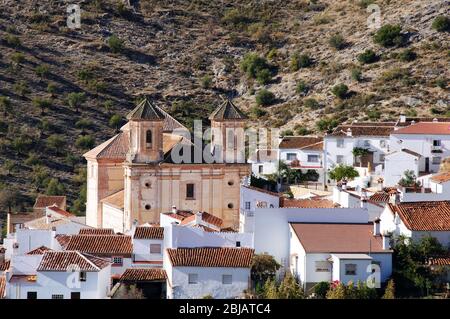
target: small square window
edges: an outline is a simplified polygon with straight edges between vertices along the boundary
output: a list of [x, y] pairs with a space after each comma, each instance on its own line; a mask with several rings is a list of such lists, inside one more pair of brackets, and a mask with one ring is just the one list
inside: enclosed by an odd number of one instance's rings
[[251, 202], [247, 201], [245, 203], [245, 208], [246, 210], [250, 210], [251, 208]]
[[64, 299], [64, 295], [60, 294], [53, 294], [51, 299]]
[[225, 284], [232, 284], [232, 275], [230, 275], [226, 274], [222, 275], [222, 283]]
[[191, 183], [187, 184], [186, 185], [186, 198], [189, 199], [194, 199], [195, 191], [194, 193], [195, 185]]
[[441, 163], [441, 157], [433, 157], [432, 160], [432, 164], [435, 164], [436, 165]]
[[355, 264], [345, 264], [345, 275], [356, 275], [357, 269], [357, 265]]
[[441, 140], [433, 140], [433, 146], [441, 146]]
[[197, 284], [198, 282], [198, 274], [189, 274], [188, 277], [188, 283], [191, 284]]
[[161, 254], [161, 244], [150, 244], [150, 253], [153, 254]]
[[236, 241], [236, 247], [241, 247], [241, 242], [240, 241]]
[[340, 148], [344, 148], [344, 139], [338, 139], [337, 142], [337, 147]]
[[386, 146], [386, 140], [380, 140], [379, 143], [381, 148], [385, 148]]
[[81, 299], [81, 297], [80, 292], [71, 292], [71, 299]]
[[263, 173], [263, 165], [259, 165], [258, 168], [258, 173], [261, 174]]
[[288, 161], [292, 161], [297, 160], [297, 154], [295, 153], [287, 153], [286, 158]]
[[123, 258], [121, 257], [112, 257], [112, 262], [114, 266], [121, 266], [123, 263]]
[[85, 271], [81, 271], [79, 274], [79, 278], [80, 282], [85, 282], [87, 279], [87, 273]]
[[316, 261], [315, 264], [315, 271], [318, 272], [330, 272], [330, 263], [326, 261]]
[[342, 155], [337, 155], [336, 158], [336, 162], [337, 164], [341, 164], [344, 163], [344, 156]]
[[37, 292], [30, 291], [28, 292], [27, 293], [27, 299], [37, 299]]
[[319, 161], [319, 155], [308, 155], [308, 162], [314, 163], [318, 163]]
[[384, 162], [385, 160], [385, 154], [380, 154], [379, 156], [379, 160], [380, 162]]

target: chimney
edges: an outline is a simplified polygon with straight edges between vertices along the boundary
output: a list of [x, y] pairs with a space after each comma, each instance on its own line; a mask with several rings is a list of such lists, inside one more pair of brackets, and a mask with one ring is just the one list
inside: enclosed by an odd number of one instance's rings
[[177, 214], [177, 209], [175, 205], [173, 205], [172, 208], [172, 213]]
[[433, 118], [432, 122], [435, 123], [439, 122], [438, 121], [438, 119], [437, 118]]
[[346, 132], [346, 135], [350, 137], [352, 136], [352, 132], [351, 128], [348, 128]]
[[403, 114], [401, 114], [400, 117], [400, 123], [405, 123], [406, 121], [406, 116]]
[[202, 220], [202, 212], [198, 211], [200, 212], [197, 212], [195, 215], [195, 224], [197, 225], [201, 224]]
[[347, 189], [347, 181], [343, 180], [341, 182], [342, 189], [345, 190]]
[[374, 220], [373, 225], [373, 235], [375, 236], [379, 236], [380, 234], [380, 219], [378, 218]]
[[382, 235], [382, 246], [383, 250], [387, 250], [391, 249], [390, 244], [390, 236], [384, 235]]

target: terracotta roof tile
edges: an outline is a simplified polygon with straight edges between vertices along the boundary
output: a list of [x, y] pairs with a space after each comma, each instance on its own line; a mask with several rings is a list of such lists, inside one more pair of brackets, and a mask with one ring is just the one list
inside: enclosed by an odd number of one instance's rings
[[113, 229], [109, 228], [84, 228], [79, 230], [79, 235], [113, 235], [115, 234]]
[[10, 260], [8, 260], [0, 264], [0, 271], [7, 271], [10, 267]]
[[[222, 226], [223, 222], [224, 221], [220, 218], [210, 214], [206, 212], [201, 212], [201, 218], [204, 222], [215, 226], [220, 228]], [[193, 214], [193, 215], [186, 218], [182, 220], [181, 225], [185, 225], [195, 221], [196, 215], [197, 214]]]
[[393, 134], [415, 134], [436, 135], [450, 135], [450, 123], [446, 122], [420, 122], [415, 124], [401, 128], [393, 132]]
[[280, 200], [280, 206], [284, 208], [334, 208], [340, 206], [334, 203], [333, 202], [333, 201], [325, 199], [293, 199], [283, 198], [283, 196]]
[[128, 121], [129, 120], [146, 120], [144, 121], [153, 120], [151, 121], [160, 120], [164, 120], [165, 116], [164, 115], [160, 110], [160, 109], [156, 107], [146, 98], [144, 98], [127, 116]]
[[132, 243], [131, 236], [117, 235], [73, 235], [70, 240], [65, 250], [76, 250], [85, 253], [108, 256], [117, 255], [131, 256], [132, 250]]
[[303, 247], [308, 253], [363, 253], [388, 252], [382, 248], [382, 240], [381, 236], [373, 236], [373, 224], [328, 223], [290, 223], [290, 224]]
[[6, 291], [6, 277], [4, 276], [0, 276], [0, 299], [3, 299], [5, 297]]
[[389, 204], [391, 211], [398, 214], [407, 228], [414, 231], [450, 231], [450, 201], [435, 201], [433, 202], [404, 202], [396, 205], [392, 204]]
[[450, 266], [450, 256], [440, 256], [438, 257], [434, 257], [429, 259], [429, 261], [428, 261], [430, 265], [443, 266]]
[[27, 255], [42, 255], [47, 251], [51, 251], [53, 250], [45, 246], [41, 246], [37, 248], [28, 252]]
[[71, 236], [72, 235], [58, 234], [55, 237], [55, 238], [64, 250], [66, 248], [68, 243], [69, 243]]
[[201, 248], [188, 248], [166, 249], [172, 266], [177, 267], [225, 267], [246, 268], [250, 268], [254, 252], [254, 249], [246, 248], [216, 247], [205, 247]]
[[375, 202], [388, 203], [390, 200], [390, 196], [388, 193], [382, 192], [377, 192], [369, 197], [369, 199]]
[[47, 208], [50, 210], [56, 213], [65, 217], [75, 217], [75, 215], [67, 211], [62, 209], [55, 205], [52, 206]]
[[109, 159], [124, 160], [129, 149], [129, 142], [128, 138], [127, 133], [121, 132], [110, 139], [84, 154], [83, 156], [87, 158], [105, 159]]
[[445, 172], [443, 173], [442, 173], [435, 175], [431, 177], [431, 180], [438, 183], [444, 183], [450, 181], [450, 172]]
[[38, 195], [38, 196], [33, 207], [36, 208], [43, 208], [55, 205], [61, 208], [65, 207], [66, 200], [66, 196], [54, 196], [42, 195]]
[[282, 141], [280, 142], [279, 147], [281, 149], [319, 149], [317, 148], [322, 149], [320, 143], [324, 141], [322, 137], [312, 136], [286, 136], [288, 137], [283, 137]]
[[367, 125], [359, 126], [358, 124], [348, 125], [341, 125], [336, 128], [329, 136], [337, 136], [346, 137], [348, 129], [352, 130], [351, 131], [352, 137], [365, 136], [378, 136], [389, 137], [394, 130], [394, 126], [381, 126], [376, 123], [372, 126]]
[[164, 227], [156, 227], [139, 226], [138, 228], [137, 226], [133, 237], [135, 239], [164, 239]]
[[67, 271], [72, 270], [76, 268], [82, 271], [90, 271], [95, 272], [100, 270], [110, 265], [109, 261], [93, 256], [87, 254], [83, 254], [77, 251], [49, 251], [45, 252], [39, 265], [37, 271]]
[[167, 276], [165, 270], [160, 268], [130, 268], [125, 270], [125, 271], [120, 278], [121, 281], [134, 282], [138, 282], [159, 281], [163, 281], [167, 279]]
[[223, 120], [243, 120], [247, 119], [247, 116], [237, 107], [234, 104], [231, 100], [227, 99], [219, 106], [215, 110], [209, 117], [210, 120], [214, 120], [218, 121]]

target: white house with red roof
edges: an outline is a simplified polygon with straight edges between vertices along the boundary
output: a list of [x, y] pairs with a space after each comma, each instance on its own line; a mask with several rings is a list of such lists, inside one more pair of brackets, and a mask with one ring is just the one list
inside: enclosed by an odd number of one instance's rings
[[164, 240], [164, 227], [147, 225], [139, 226], [133, 229], [132, 239], [133, 243], [133, 257], [132, 259], [133, 267], [162, 267], [163, 260]]
[[251, 266], [254, 250], [250, 248], [222, 247], [202, 247], [186, 248], [171, 248], [166, 250], [164, 258], [164, 268], [167, 274], [167, 299], [181, 299], [202, 298], [206, 296], [210, 296], [216, 299], [224, 299], [237, 298], [246, 290], [250, 288], [250, 274]]
[[[347, 284], [351, 282], [356, 283], [360, 281], [368, 284], [373, 283], [380, 285], [388, 280], [392, 272], [392, 252], [388, 243], [389, 239], [384, 237], [380, 233], [378, 223], [294, 223], [289, 223], [290, 241], [290, 271], [304, 284], [304, 289], [308, 291], [318, 283], [324, 281], [328, 282], [337, 281]], [[381, 286], [373, 286], [377, 288]]]

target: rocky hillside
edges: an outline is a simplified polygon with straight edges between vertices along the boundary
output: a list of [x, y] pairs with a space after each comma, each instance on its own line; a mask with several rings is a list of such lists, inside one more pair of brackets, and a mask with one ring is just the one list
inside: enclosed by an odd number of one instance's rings
[[[449, 74], [449, 0], [285, 0], [281, 3], [274, 0], [167, 0], [86, 0], [82, 1], [26, 0], [2, 0], [0, 7], [0, 171], [1, 207], [13, 196], [20, 209], [26, 209], [36, 193], [67, 194], [73, 211], [83, 213], [84, 187], [83, 152], [111, 136], [140, 96], [148, 95], [188, 126], [194, 118], [205, 118], [223, 96], [228, 96], [252, 117], [252, 125], [276, 126], [295, 134], [324, 131], [341, 122], [360, 120], [395, 120], [399, 114], [449, 116], [448, 78]], [[67, 27], [67, 6], [77, 2], [81, 8], [81, 28], [74, 30]], [[382, 29], [372, 28], [373, 23], [367, 10], [372, 3], [379, 6]]]

